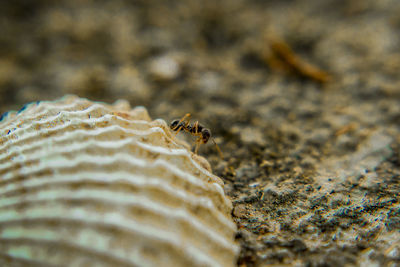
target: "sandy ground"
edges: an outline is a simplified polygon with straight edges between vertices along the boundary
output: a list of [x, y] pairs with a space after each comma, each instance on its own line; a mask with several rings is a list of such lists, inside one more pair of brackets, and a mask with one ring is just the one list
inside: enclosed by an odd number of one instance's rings
[[[242, 248], [237, 266], [400, 266], [400, 37], [400, 0], [370, 0], [248, 1], [236, 0], [214, 1], [163, 1], [159, 0], [113, 1], [78, 0], [66, 1], [40, 0], [36, 1], [12, 0], [0, 2], [0, 112], [20, 108], [27, 102], [54, 99], [66, 94], [75, 94], [95, 100], [110, 102], [123, 98], [133, 105], [145, 105], [153, 118], [162, 118], [169, 121], [189, 113], [211, 130], [224, 155], [221, 160], [213, 143], [201, 146], [199, 153], [210, 161], [214, 170], [226, 183], [226, 192], [234, 203], [233, 217], [239, 229], [236, 237]], [[190, 136], [181, 135], [191, 141]]]

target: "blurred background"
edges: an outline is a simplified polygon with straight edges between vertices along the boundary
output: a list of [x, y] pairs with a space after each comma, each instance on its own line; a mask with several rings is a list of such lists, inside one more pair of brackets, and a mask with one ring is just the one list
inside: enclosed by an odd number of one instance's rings
[[[400, 104], [400, 1], [396, 0], [262, 0], [180, 1], [142, 0], [122, 1], [83, 0], [49, 1], [10, 0], [0, 2], [0, 113], [19, 109], [26, 103], [39, 100], [51, 100], [70, 94], [110, 103], [118, 99], [127, 99], [133, 106], [144, 105], [152, 117], [171, 121], [187, 113], [211, 130], [225, 157], [221, 160], [212, 144], [203, 145], [198, 152], [210, 161], [215, 173], [224, 179], [226, 193], [232, 198], [234, 206], [233, 215], [239, 229], [236, 237], [242, 248], [238, 266], [261, 266], [269, 264], [282, 264], [302, 266], [368, 266], [372, 264], [400, 267], [400, 214], [399, 210], [400, 150], [399, 146]], [[193, 137], [181, 135], [192, 143]]]

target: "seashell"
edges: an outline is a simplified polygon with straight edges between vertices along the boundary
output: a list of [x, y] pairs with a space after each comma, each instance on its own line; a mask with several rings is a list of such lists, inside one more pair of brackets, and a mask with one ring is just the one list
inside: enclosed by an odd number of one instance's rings
[[93, 102], [74, 96], [67, 96], [57, 101], [31, 103], [17, 112], [10, 112], [1, 118], [0, 130], [0, 266], [235, 266], [239, 247], [234, 242], [236, 227], [231, 218], [232, 203], [224, 194], [222, 180], [212, 174], [206, 160], [188, 151], [184, 143], [172, 138], [169, 128], [163, 120], [152, 121], [143, 106], [131, 110], [128, 102], [120, 101], [112, 105]]

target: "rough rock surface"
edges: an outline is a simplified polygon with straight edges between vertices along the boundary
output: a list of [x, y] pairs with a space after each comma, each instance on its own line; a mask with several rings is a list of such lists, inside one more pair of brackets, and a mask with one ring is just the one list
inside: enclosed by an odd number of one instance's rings
[[93, 1], [17, 1], [2, 2], [0, 10], [0, 108], [2, 112], [20, 107], [28, 101], [54, 99], [68, 93], [110, 102], [124, 97], [132, 106], [145, 105], [151, 116], [171, 120], [190, 112], [194, 118], [211, 129], [225, 157], [221, 160], [212, 144], [202, 146], [199, 152], [210, 160], [215, 173], [224, 179], [227, 193], [233, 201], [233, 215], [239, 228], [237, 239], [242, 246], [238, 266], [288, 265], [311, 266], [400, 266], [400, 128], [400, 39], [400, 2], [396, 0], [364, 0], [344, 1], [330, 0], [258, 1], [231, 0], [219, 1]]

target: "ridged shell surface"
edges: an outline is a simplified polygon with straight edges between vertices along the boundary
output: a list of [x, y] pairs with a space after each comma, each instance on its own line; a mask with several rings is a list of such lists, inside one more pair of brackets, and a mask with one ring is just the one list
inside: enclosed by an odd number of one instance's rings
[[67, 96], [57, 101], [33, 103], [26, 106], [19, 111], [6, 114], [0, 123], [0, 266], [235, 266], [238, 248], [233, 239], [236, 228], [230, 217], [231, 203], [224, 194], [222, 180], [210, 173], [208, 162], [190, 152], [177, 139], [173, 139], [166, 123], [161, 120], [151, 121], [144, 108], [130, 109], [129, 103], [121, 101], [111, 105], [93, 102], [73, 96]]

